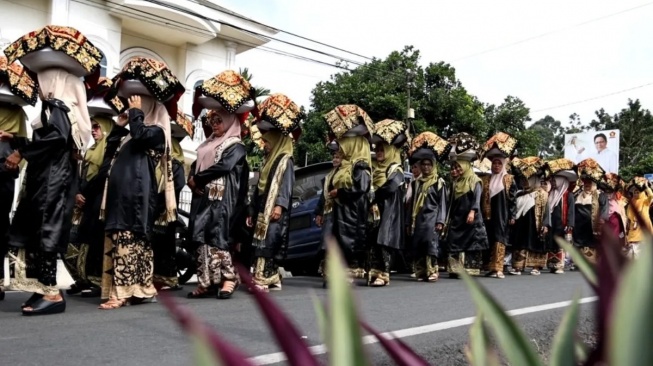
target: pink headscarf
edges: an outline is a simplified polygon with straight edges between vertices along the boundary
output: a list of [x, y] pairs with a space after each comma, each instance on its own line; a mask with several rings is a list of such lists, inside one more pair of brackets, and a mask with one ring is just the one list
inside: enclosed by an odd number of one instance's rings
[[240, 139], [241, 133], [241, 126], [237, 115], [229, 113], [226, 111], [221, 109], [219, 110], [211, 110], [207, 116], [207, 121], [213, 114], [217, 114], [222, 120], [226, 130], [222, 136], [216, 136], [215, 134], [211, 134], [197, 149], [197, 161], [195, 169], [195, 173], [200, 172], [210, 167], [215, 164], [215, 159], [216, 151], [222, 143], [226, 141], [229, 138], [235, 137]]

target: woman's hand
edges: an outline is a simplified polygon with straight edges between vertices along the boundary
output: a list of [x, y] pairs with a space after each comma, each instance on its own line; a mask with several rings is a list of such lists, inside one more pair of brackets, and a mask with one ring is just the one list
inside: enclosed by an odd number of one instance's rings
[[75, 197], [76, 204], [80, 207], [83, 207], [85, 203], [85, 197], [81, 194], [77, 194]]
[[509, 221], [509, 225], [515, 225], [516, 221], [515, 219], [510, 219]]
[[18, 150], [16, 150], [6, 158], [5, 163], [5, 167], [9, 170], [17, 170], [19, 165], [22, 160], [22, 157]]
[[337, 198], [338, 193], [337, 189], [334, 189], [329, 192], [329, 196], [332, 198]]
[[194, 177], [192, 176], [188, 178], [187, 184], [191, 191], [194, 191], [196, 187], [196, 185], [194, 181]]
[[13, 134], [5, 131], [0, 131], [0, 141], [8, 141], [12, 139], [13, 139]]
[[127, 113], [123, 113], [118, 116], [116, 124], [121, 127], [125, 127], [127, 124], [129, 119]]
[[253, 226], [252, 218], [253, 217], [249, 216], [246, 219], [246, 226], [250, 228], [254, 227]]
[[321, 227], [323, 223], [323, 219], [322, 215], [316, 215], [315, 221], [316, 225], [316, 226]]
[[141, 97], [138, 95], [133, 95], [128, 99], [130, 109], [141, 109], [142, 106], [141, 101]]
[[439, 223], [437, 225], [436, 223], [435, 230], [439, 232], [443, 230], [444, 227], [443, 224]]
[[472, 210], [473, 211], [470, 211], [467, 217], [466, 223], [469, 224], [473, 224], [475, 217], [476, 212]]
[[274, 209], [271, 215], [271, 221], [275, 222], [279, 220], [281, 217], [282, 211], [282, 207], [277, 205]]

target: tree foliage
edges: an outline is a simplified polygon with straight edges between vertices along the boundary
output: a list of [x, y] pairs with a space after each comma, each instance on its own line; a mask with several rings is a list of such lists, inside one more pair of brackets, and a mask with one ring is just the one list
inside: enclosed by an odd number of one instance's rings
[[628, 100], [628, 106], [614, 115], [602, 109], [595, 112], [595, 118], [588, 123], [581, 120], [579, 114], [573, 113], [565, 122], [548, 115], [532, 123], [529, 109], [519, 97], [509, 95], [498, 105], [484, 103], [466, 89], [457, 77], [455, 67], [443, 61], [431, 62], [422, 67], [419, 50], [407, 45], [403, 50], [390, 53], [385, 59], [375, 59], [357, 68], [332, 75], [328, 81], [319, 82], [311, 92], [311, 109], [303, 126], [303, 134], [295, 149], [296, 161], [299, 166], [329, 160], [329, 155], [326, 148], [328, 128], [323, 118], [324, 114], [341, 104], [356, 104], [365, 110], [375, 122], [388, 118], [392, 119], [405, 120], [408, 103], [415, 111], [415, 118], [410, 125], [412, 135], [429, 130], [446, 138], [456, 133], [467, 132], [475, 136], [481, 143], [497, 132], [507, 132], [518, 140], [518, 153], [522, 156], [538, 156], [547, 159], [563, 157], [565, 134], [608, 129], [621, 129], [620, 154], [620, 171], [626, 179], [649, 172], [653, 173], [653, 154], [649, 148], [653, 143], [653, 119], [650, 112], [642, 107], [639, 100]]

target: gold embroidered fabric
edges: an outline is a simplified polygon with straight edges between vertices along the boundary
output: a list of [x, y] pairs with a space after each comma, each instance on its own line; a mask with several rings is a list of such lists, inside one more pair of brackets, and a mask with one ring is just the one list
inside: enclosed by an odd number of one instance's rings
[[279, 189], [281, 185], [284, 174], [287, 167], [287, 162], [291, 157], [290, 155], [286, 155], [280, 160], [272, 180], [270, 183], [270, 187], [265, 205], [264, 210], [258, 214], [256, 226], [254, 233], [254, 239], [260, 242], [264, 241], [266, 238], [272, 212], [274, 208]]
[[517, 140], [513, 137], [506, 133], [503, 132], [499, 132], [493, 136], [485, 143], [481, 149], [481, 156], [483, 156], [492, 149], [496, 148], [500, 151], [507, 156], [511, 156], [514, 152], [517, 144]]
[[38, 84], [19, 63], [15, 62], [9, 63], [5, 56], [0, 56], [0, 84], [5, 84], [14, 95], [18, 96], [30, 105], [35, 106], [38, 98]]
[[648, 179], [644, 178], [645, 177], [637, 176], [639, 177], [635, 177], [627, 184], [626, 189], [629, 191], [634, 188], [636, 188], [640, 191], [645, 191], [647, 187], [648, 189], [649, 183]]
[[185, 91], [185, 88], [165, 63], [153, 59], [142, 57], [134, 57], [128, 61], [119, 74], [112, 79], [113, 84], [111, 90], [105, 98], [112, 98], [116, 96], [121, 83], [127, 80], [139, 80], [156, 99], [165, 105], [171, 118], [176, 118], [178, 101]]
[[599, 199], [600, 193], [597, 189], [592, 192], [592, 211], [591, 218], [594, 236], [598, 236], [601, 234], [600, 213], [600, 208]]
[[535, 199], [535, 203], [536, 227], [539, 233], [542, 227], [544, 220], [544, 215], [546, 211], [546, 208], [548, 204], [548, 193], [541, 189], [536, 191]]
[[432, 132], [423, 132], [413, 139], [409, 151], [409, 155], [411, 156], [420, 149], [425, 148], [430, 150], [434, 153], [437, 160], [442, 161], [447, 159], [448, 155], [452, 148], [451, 144], [446, 140], [436, 134]]
[[270, 122], [285, 135], [287, 136], [300, 127], [300, 121], [305, 118], [305, 114], [301, 111], [300, 107], [284, 94], [276, 93], [271, 95], [258, 106], [259, 114], [258, 121], [263, 120]]
[[621, 184], [622, 181], [620, 176], [616, 174], [612, 173], [608, 173], [604, 175], [603, 184], [613, 191], [615, 191], [615, 192], [619, 190], [623, 187]]
[[40, 29], [28, 33], [9, 45], [4, 51], [10, 64], [29, 53], [49, 47], [54, 50], [63, 52], [72, 58], [77, 62], [90, 74], [99, 71], [99, 67], [103, 56], [100, 50], [96, 47], [80, 32], [73, 27], [49, 25]]
[[331, 131], [335, 136], [338, 139], [342, 138], [344, 134], [353, 128], [361, 124], [364, 124], [370, 134], [374, 134], [374, 124], [372, 120], [365, 111], [356, 105], [350, 104], [348, 105], [340, 105], [331, 111], [324, 115], [324, 117]]
[[453, 147], [455, 154], [459, 155], [471, 151], [479, 152], [479, 144], [475, 138], [471, 135], [463, 132], [454, 135], [449, 138], [449, 142]]
[[192, 121], [181, 111], [177, 111], [177, 117], [175, 121], [176, 124], [180, 126], [184, 129], [191, 139], [193, 139], [194, 133], [194, 129]]
[[385, 142], [392, 145], [395, 140], [401, 135], [405, 135], [406, 137], [405, 141], [409, 141], [410, 138], [407, 132], [407, 126], [403, 121], [399, 121], [390, 119], [386, 119], [378, 122], [374, 125], [374, 134], [379, 137]]
[[[213, 201], [217, 200], [221, 201], [224, 195], [225, 187], [225, 178], [226, 177], [222, 176], [210, 182], [205, 186], [208, 191], [208, 200]], [[214, 163], [219, 163], [222, 158], [223, 152], [229, 147], [237, 143], [241, 143], [241, 139], [237, 137], [231, 137], [226, 140], [217, 148]]]
[[127, 107], [118, 96], [114, 96], [108, 99], [107, 95], [113, 87], [113, 81], [106, 77], [100, 77], [100, 78], [96, 87], [91, 89], [87, 89], [87, 94], [89, 100], [100, 95], [108, 105], [115, 111], [119, 114], [125, 111]]
[[481, 176], [482, 189], [481, 204], [481, 209], [483, 216], [484, 220], [489, 220], [491, 217], [491, 206], [489, 190], [491, 175]]
[[570, 170], [576, 170], [576, 165], [571, 160], [564, 158], [560, 158], [549, 161], [545, 164], [545, 170], [547, 177], [558, 174], [563, 171]]
[[[248, 101], [253, 99], [253, 90], [250, 83], [243, 76], [232, 70], [226, 70], [211, 78], [206, 80], [199, 86], [195, 89], [195, 101], [202, 95], [216, 99], [229, 113], [236, 113], [237, 109]], [[196, 118], [203, 108], [195, 102], [193, 106], [193, 112]]]
[[541, 174], [544, 166], [543, 160], [538, 157], [526, 157], [524, 158], [514, 158], [511, 163], [514, 169], [521, 174], [524, 178], [528, 179], [533, 176]]
[[597, 184], [601, 182], [605, 173], [604, 169], [593, 159], [589, 158], [582, 161], [578, 164], [578, 172], [581, 178], [587, 178], [592, 180]]
[[476, 160], [472, 163], [472, 167], [478, 169], [480, 173], [487, 174], [491, 174], [491, 167], [492, 163], [489, 159], [485, 158], [481, 160]]

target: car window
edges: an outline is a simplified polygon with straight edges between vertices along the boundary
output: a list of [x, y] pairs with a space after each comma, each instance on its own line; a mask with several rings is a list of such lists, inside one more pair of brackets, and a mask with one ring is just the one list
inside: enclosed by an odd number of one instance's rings
[[306, 200], [318, 195], [323, 189], [321, 181], [326, 175], [328, 173], [328, 169], [327, 171], [318, 171], [313, 173], [309, 175], [304, 175], [296, 177], [295, 182], [293, 189], [293, 198], [296, 199]]

